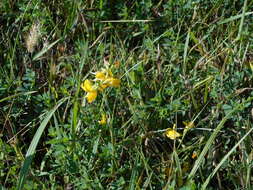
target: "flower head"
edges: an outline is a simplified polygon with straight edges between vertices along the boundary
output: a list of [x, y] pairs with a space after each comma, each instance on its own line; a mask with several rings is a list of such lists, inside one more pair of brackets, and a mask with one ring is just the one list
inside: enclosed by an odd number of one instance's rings
[[120, 79], [115, 78], [111, 77], [112, 78], [108, 78], [107, 81], [106, 79], [104, 83], [111, 87], [119, 87], [120, 85], [120, 81], [121, 83]]
[[28, 52], [33, 53], [33, 52], [35, 48], [38, 43], [39, 39], [41, 35], [40, 33], [40, 29], [41, 27], [39, 22], [35, 23], [31, 26], [29, 33], [26, 38], [26, 45]]
[[99, 71], [95, 73], [95, 78], [98, 80], [102, 80], [102, 81], [106, 79], [106, 76], [104, 72], [103, 71]]
[[182, 135], [175, 130], [176, 126], [174, 123], [173, 128], [172, 130], [172, 128], [168, 128], [165, 132], [165, 135], [169, 138], [173, 140], [174, 140]]
[[85, 96], [88, 102], [90, 103], [94, 101], [96, 99], [97, 95], [97, 91], [90, 80], [86, 79], [81, 85], [81, 87], [86, 93], [87, 91], [87, 95]]
[[107, 122], [106, 113], [105, 115], [103, 112], [101, 120], [97, 122], [100, 123], [98, 124], [105, 125]]
[[89, 103], [93, 102], [96, 98], [98, 93], [98, 90], [102, 92], [105, 88], [110, 87], [119, 87], [120, 85], [120, 79], [114, 78], [110, 68], [104, 68], [100, 71], [97, 71], [95, 74], [95, 79], [93, 80], [96, 84], [97, 85], [93, 85], [92, 81], [91, 81], [87, 79], [81, 84], [81, 88], [86, 92], [87, 92], [86, 98]]
[[195, 151], [193, 152], [191, 157], [193, 158], [191, 159], [194, 159], [198, 156], [196, 152]]
[[109, 86], [106, 84], [100, 84], [99, 89], [101, 92]]
[[96, 81], [97, 80], [103, 81], [110, 77], [113, 77], [113, 75], [110, 69], [104, 69], [104, 67], [101, 71], [97, 71], [95, 74]]
[[184, 124], [186, 129], [190, 129], [194, 127], [195, 125], [193, 121], [188, 121], [190, 122], [184, 121], [183, 120], [183, 124]]
[[81, 85], [81, 88], [86, 92], [91, 92], [96, 91], [94, 87], [93, 86], [92, 82], [90, 80], [86, 79]]
[[88, 102], [91, 103], [96, 99], [97, 95], [97, 91], [91, 91], [93, 92], [88, 92], [86, 96], [85, 96]]
[[120, 85], [120, 80], [116, 78], [114, 78], [112, 73], [110, 69], [102, 69], [102, 70], [95, 73], [95, 79], [96, 81], [100, 81], [101, 82], [99, 90], [102, 91], [106, 88], [109, 87], [119, 87]]

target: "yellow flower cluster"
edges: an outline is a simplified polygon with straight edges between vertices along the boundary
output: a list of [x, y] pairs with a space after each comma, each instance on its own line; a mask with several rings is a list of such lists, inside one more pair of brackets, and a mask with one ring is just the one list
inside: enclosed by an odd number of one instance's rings
[[96, 78], [95, 80], [100, 82], [101, 83], [100, 86], [101, 88], [100, 89], [101, 91], [108, 87], [119, 87], [120, 85], [120, 79], [114, 78], [112, 73], [110, 69], [102, 69], [102, 70], [95, 73], [95, 78]]
[[101, 91], [108, 87], [119, 87], [121, 82], [120, 79], [114, 78], [114, 77], [110, 69], [102, 69], [102, 70], [95, 73], [95, 78], [93, 81], [96, 83], [94, 84], [91, 80], [87, 79], [81, 84], [81, 88], [86, 92], [87, 92], [86, 98], [89, 103], [93, 102], [96, 98], [98, 94], [98, 90]]

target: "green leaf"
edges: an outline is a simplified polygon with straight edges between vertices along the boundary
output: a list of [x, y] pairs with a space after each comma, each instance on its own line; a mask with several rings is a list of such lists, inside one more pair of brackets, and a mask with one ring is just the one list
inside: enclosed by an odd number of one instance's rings
[[253, 12], [247, 12], [245, 13], [244, 13], [237, 15], [231, 17], [223, 20], [223, 21], [218, 22], [218, 25], [227, 23], [241, 18], [245, 16], [249, 16], [249, 15], [253, 14]]
[[49, 45], [45, 47], [39, 52], [34, 56], [32, 60], [34, 61], [38, 59], [39, 58], [44, 54], [50, 49], [57, 43], [61, 40], [61, 38], [55, 41]]
[[11, 99], [16, 97], [19, 96], [32, 94], [38, 92], [36, 91], [32, 91], [28, 92], [24, 92], [15, 94], [2, 99], [0, 99], [0, 103]]
[[33, 158], [35, 151], [42, 134], [44, 130], [54, 113], [62, 103], [63, 103], [69, 98], [64, 98], [60, 100], [53, 109], [48, 112], [41, 124], [37, 130], [35, 135], [34, 136], [26, 154], [26, 156], [22, 167], [20, 173], [17, 188], [18, 190], [22, 190], [25, 180], [27, 174]]

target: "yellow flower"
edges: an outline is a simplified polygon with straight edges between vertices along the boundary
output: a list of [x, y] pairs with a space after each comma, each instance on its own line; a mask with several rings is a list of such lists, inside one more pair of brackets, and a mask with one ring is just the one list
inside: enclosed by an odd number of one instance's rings
[[92, 102], [96, 99], [97, 95], [97, 91], [91, 91], [93, 92], [88, 92], [86, 96], [85, 96], [88, 102], [91, 103]]
[[109, 86], [106, 84], [100, 84], [99, 91], [101, 91], [101, 92], [106, 88]]
[[195, 151], [193, 152], [191, 157], [193, 158], [191, 159], [194, 159], [198, 156], [196, 152]]
[[86, 92], [91, 92], [96, 91], [93, 86], [92, 82], [90, 80], [87, 79], [81, 84], [81, 88]]
[[120, 85], [120, 81], [121, 83], [120, 79], [115, 78], [111, 77], [112, 78], [107, 78], [109, 79], [105, 80], [105, 84], [109, 85], [107, 86], [115, 87], [119, 87]]
[[95, 73], [95, 75], [96, 79], [101, 80], [105, 80], [110, 77], [113, 77], [113, 75], [110, 69], [107, 69], [103, 68], [102, 70]]
[[111, 70], [109, 69], [103, 69], [103, 70], [106, 74], [107, 77], [113, 77], [113, 74]]
[[105, 115], [103, 112], [101, 120], [97, 122], [100, 123], [98, 124], [105, 125], [107, 122], [106, 113]]
[[86, 92], [87, 92], [86, 98], [89, 103], [93, 102], [96, 99], [98, 91], [102, 91], [106, 88], [110, 86], [111, 87], [119, 87], [120, 85], [120, 80], [115, 78], [113, 78], [113, 75], [110, 69], [102, 69], [102, 70], [95, 73], [95, 80], [93, 81], [100, 81], [98, 85], [98, 86], [93, 85], [93, 84], [90, 80], [86, 79], [81, 85], [81, 88]]
[[165, 131], [165, 135], [169, 138], [173, 140], [174, 140], [182, 135], [175, 130], [176, 126], [174, 123], [173, 128], [174, 129], [169, 128]]
[[104, 72], [100, 71], [96, 72], [95, 75], [96, 79], [101, 80], [106, 80], [106, 76]]
[[106, 88], [109, 87], [119, 87], [120, 85], [120, 80], [116, 78], [114, 78], [112, 73], [110, 69], [102, 69], [102, 70], [95, 73], [95, 77], [97, 81], [98, 80], [102, 82], [102, 84], [100, 84], [100, 86], [99, 90], [102, 91]]
[[188, 122], [184, 121], [183, 120], [183, 124], [184, 124], [186, 129], [190, 129], [194, 127], [195, 125], [193, 121]]
[[173, 129], [170, 128], [169, 127], [165, 133], [167, 137], [173, 140], [176, 139], [176, 138], [181, 136], [178, 132]]
[[86, 98], [89, 103], [93, 102], [96, 98], [97, 96], [97, 91], [94, 87], [91, 81], [87, 79], [81, 84], [81, 88], [86, 92], [87, 92], [87, 95], [85, 96]]

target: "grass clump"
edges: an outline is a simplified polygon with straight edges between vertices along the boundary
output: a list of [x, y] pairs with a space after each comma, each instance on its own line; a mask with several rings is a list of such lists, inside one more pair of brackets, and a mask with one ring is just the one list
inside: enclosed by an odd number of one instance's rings
[[24, 0], [11, 2], [3, 0], [0, 4], [0, 41], [0, 105], [1, 138], [0, 143], [0, 188], [17, 189], [177, 189], [183, 190], [206, 189], [252, 189], [252, 130], [253, 70], [252, 13], [253, 3], [249, 1], [151, 1], [66, 1], [52, 1]]

